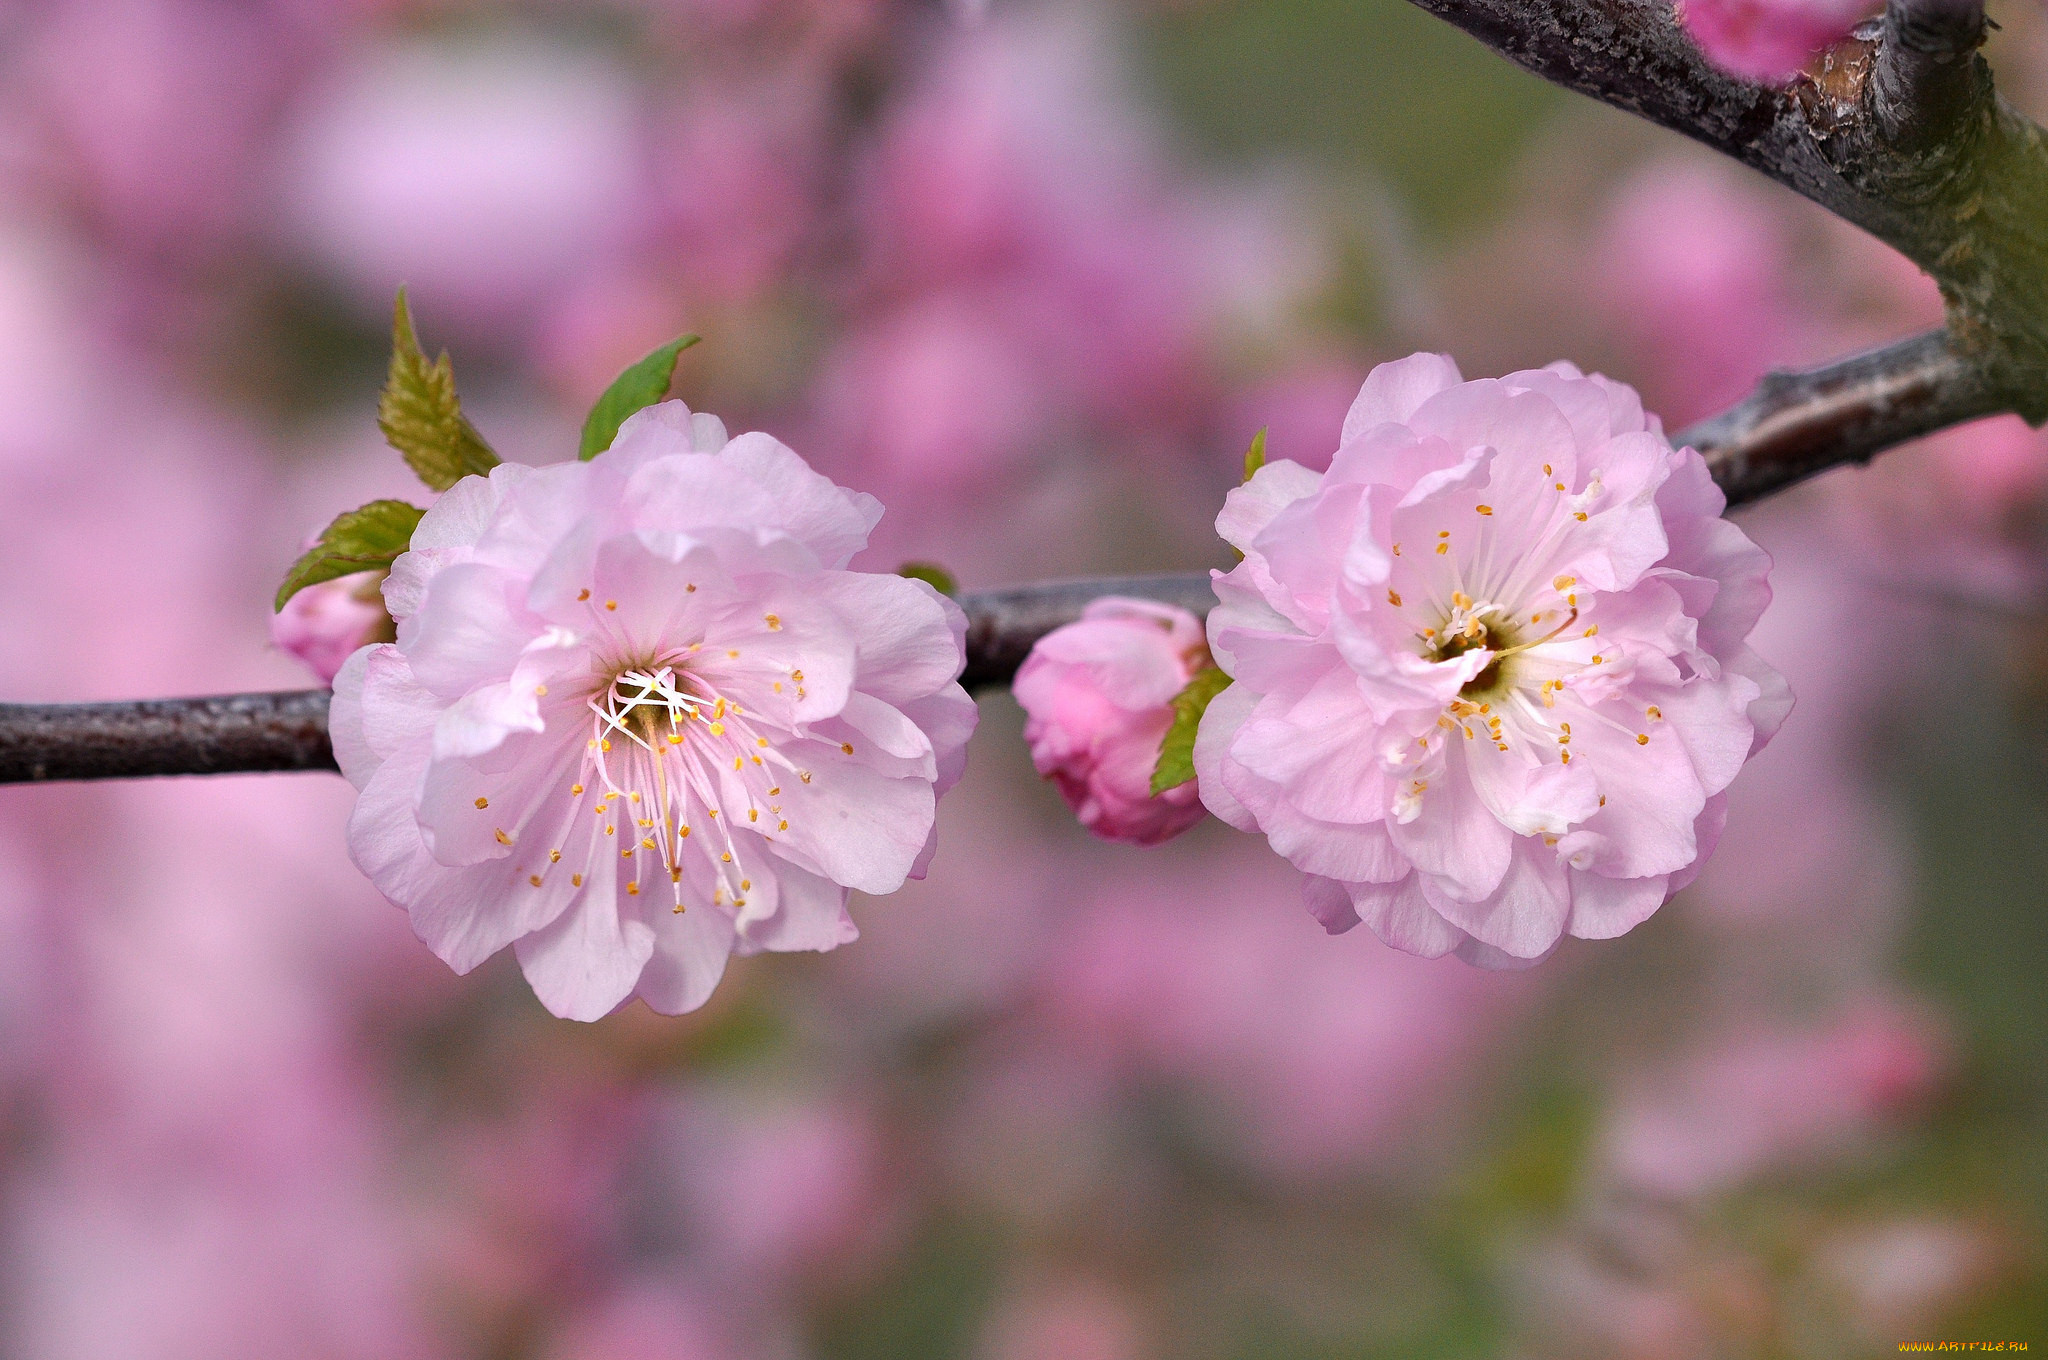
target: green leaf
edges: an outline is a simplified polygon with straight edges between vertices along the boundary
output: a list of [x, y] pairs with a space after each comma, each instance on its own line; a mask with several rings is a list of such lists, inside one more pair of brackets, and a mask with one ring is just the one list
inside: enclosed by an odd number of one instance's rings
[[1230, 677], [1218, 667], [1208, 666], [1196, 672], [1185, 687], [1172, 699], [1173, 721], [1164, 738], [1151, 780], [1150, 791], [1156, 796], [1194, 779], [1193, 749], [1200, 720], [1213, 698], [1231, 683]]
[[1248, 483], [1265, 464], [1266, 460], [1265, 446], [1269, 427], [1262, 427], [1253, 437], [1244, 459], [1244, 468], [1243, 481]]
[[445, 351], [430, 365], [419, 347], [405, 291], [400, 288], [394, 308], [393, 347], [386, 385], [380, 397], [378, 423], [388, 442], [431, 489], [444, 492], [466, 475], [485, 475], [501, 461], [461, 411], [449, 356]]
[[942, 594], [952, 597], [958, 594], [957, 582], [951, 573], [938, 564], [920, 561], [911, 561], [903, 563], [898, 569], [897, 574], [904, 577], [921, 580], [932, 586]]
[[582, 433], [579, 457], [586, 461], [609, 448], [625, 420], [639, 410], [663, 400], [668, 394], [677, 362], [682, 351], [698, 342], [700, 337], [691, 333], [661, 346], [626, 369], [602, 394], [587, 417]]
[[396, 500], [378, 500], [338, 516], [322, 533], [316, 543], [295, 563], [283, 579], [273, 607], [279, 611], [292, 596], [305, 587], [363, 571], [389, 568], [395, 557], [407, 551], [412, 535], [424, 512], [421, 508]]

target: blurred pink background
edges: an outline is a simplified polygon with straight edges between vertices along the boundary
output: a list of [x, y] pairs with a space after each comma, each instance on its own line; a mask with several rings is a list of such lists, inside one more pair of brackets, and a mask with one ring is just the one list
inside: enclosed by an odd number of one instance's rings
[[[701, 1360], [1866, 1356], [1923, 1338], [2048, 1340], [2048, 908], [2047, 580], [2048, 442], [2009, 419], [1956, 431], [1744, 513], [1777, 562], [1777, 599], [1756, 640], [1800, 696], [1790, 725], [1736, 786], [1727, 838], [1700, 883], [1623, 940], [1568, 945], [1532, 973], [1495, 976], [1320, 932], [1284, 862], [1213, 822], [1149, 851], [1094, 843], [1032, 770], [1014, 703], [991, 694], [929, 881], [853, 908], [864, 938], [833, 955], [739, 959], [706, 1010], [672, 1020], [635, 1006], [592, 1026], [551, 1019], [504, 959], [453, 977], [346, 861], [346, 784], [311, 774], [0, 789], [0, 1355], [55, 1360], [313, 1356]], [[393, 291], [406, 282], [428, 349], [451, 348], [471, 416], [510, 458], [570, 458], [583, 410], [624, 362], [689, 329], [677, 393], [740, 428], [764, 428], [889, 508], [865, 567], [936, 559], [972, 588], [1061, 575], [1228, 565], [1209, 525], [1258, 426], [1274, 454], [1321, 466], [1366, 369], [1419, 348], [1449, 350], [1474, 377], [1567, 357], [1637, 385], [1673, 428], [1737, 397], [1769, 366], [1817, 361], [1933, 322], [1933, 288], [1880, 246], [1681, 141], [1544, 87], [1396, 0], [904, 3], [846, 0], [0, 0], [0, 700], [94, 699], [304, 686], [306, 673], [269, 644], [268, 597], [310, 531], [371, 496], [422, 494], [373, 425]], [[2014, 5], [1990, 55], [2012, 98], [2048, 106], [2048, 21]]]

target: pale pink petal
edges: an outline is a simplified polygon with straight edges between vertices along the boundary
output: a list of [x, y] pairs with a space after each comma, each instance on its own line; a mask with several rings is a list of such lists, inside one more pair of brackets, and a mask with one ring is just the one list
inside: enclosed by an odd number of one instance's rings
[[1374, 367], [1346, 416], [1340, 433], [1340, 444], [1348, 444], [1372, 428], [1385, 423], [1408, 424], [1417, 411], [1428, 399], [1463, 382], [1461, 373], [1451, 356], [1424, 352]]
[[1346, 885], [1358, 916], [1386, 945], [1425, 958], [1440, 957], [1465, 943], [1468, 937], [1429, 905], [1416, 874], [1391, 884], [1354, 883]]
[[572, 905], [551, 923], [516, 940], [513, 946], [523, 972], [538, 999], [553, 1013], [564, 1018], [589, 1021], [601, 1019], [632, 994], [654, 949], [655, 932], [636, 915], [627, 916], [622, 910], [611, 855], [598, 855], [588, 884]]

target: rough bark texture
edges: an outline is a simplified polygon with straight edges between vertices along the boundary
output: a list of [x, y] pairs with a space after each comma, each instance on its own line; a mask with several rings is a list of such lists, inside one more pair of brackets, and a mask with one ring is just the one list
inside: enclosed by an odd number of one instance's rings
[[327, 731], [329, 691], [307, 691], [108, 703], [44, 705], [0, 704], [0, 783], [193, 774], [336, 769]]
[[[2048, 417], [2048, 148], [2041, 130], [1998, 99], [1978, 47], [1985, 31], [1982, 5], [1974, 0], [1894, 0], [1885, 14], [1836, 47], [1809, 73], [1781, 89], [1731, 76], [1710, 64], [1678, 24], [1671, 0], [1413, 0], [1543, 78], [1695, 139], [1774, 179], [1895, 247], [1935, 278], [1948, 302], [1950, 343], [1972, 372], [1960, 419], [2010, 409], [2037, 423]], [[1823, 380], [1816, 393], [1839, 413], [1840, 393]], [[1863, 458], [1889, 445], [1864, 442], [1842, 452]], [[1812, 426], [1823, 443], [1840, 446], [1839, 433], [1823, 424]], [[1873, 439], [1892, 426], [1878, 418], [1868, 424]], [[1896, 357], [1914, 364], [1925, 356], [1907, 348]], [[1906, 422], [1913, 435], [1939, 426]]]
[[1749, 397], [1725, 412], [1678, 432], [1673, 439], [1699, 448], [1733, 507], [1750, 502], [1832, 467], [1868, 461], [1874, 454], [1927, 433], [2008, 408], [1975, 363], [1958, 353], [1946, 331], [1933, 331], [1808, 372], [1769, 374]]

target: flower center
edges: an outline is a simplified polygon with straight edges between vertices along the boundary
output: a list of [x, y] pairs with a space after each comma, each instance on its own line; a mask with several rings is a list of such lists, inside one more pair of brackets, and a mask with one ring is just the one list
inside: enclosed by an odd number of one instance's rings
[[1487, 650], [1494, 654], [1487, 664], [1459, 689], [1459, 698], [1473, 702], [1498, 698], [1511, 687], [1507, 678], [1508, 662], [1513, 652], [1521, 650], [1520, 630], [1509, 620], [1504, 609], [1492, 603], [1476, 603], [1462, 591], [1453, 593], [1453, 610], [1440, 629], [1426, 634], [1424, 654], [1432, 661], [1449, 661], [1475, 650]]
[[789, 827], [776, 800], [784, 773], [808, 781], [809, 773], [797, 770], [738, 703], [721, 694], [701, 675], [675, 665], [646, 663], [623, 668], [588, 701], [594, 728], [585, 755], [602, 793], [596, 806], [607, 837], [616, 837], [622, 859], [634, 862], [627, 894], [639, 895], [641, 857], [653, 856], [668, 873], [676, 912], [683, 911], [683, 844], [699, 827], [715, 878], [713, 904], [743, 907], [752, 885], [732, 823], [744, 815], [747, 828], [765, 837]]

